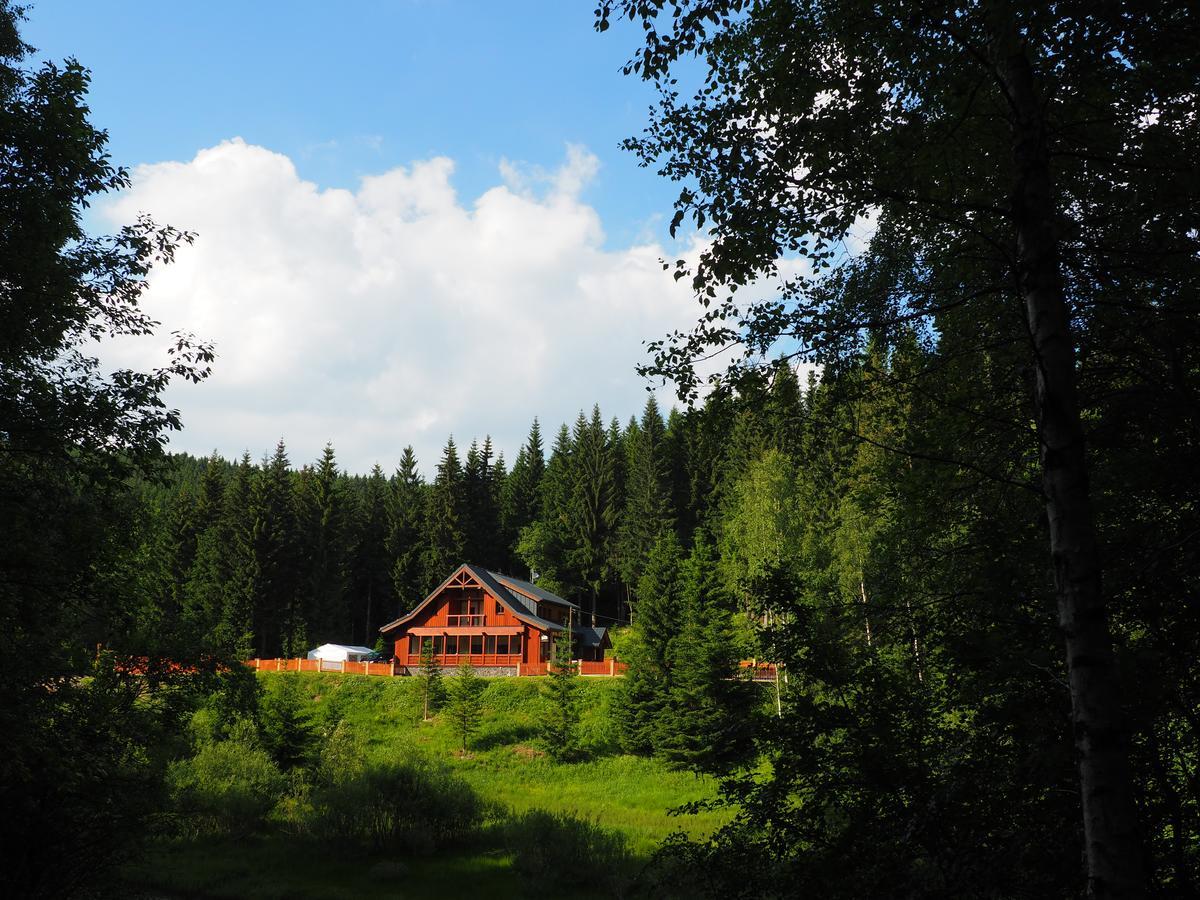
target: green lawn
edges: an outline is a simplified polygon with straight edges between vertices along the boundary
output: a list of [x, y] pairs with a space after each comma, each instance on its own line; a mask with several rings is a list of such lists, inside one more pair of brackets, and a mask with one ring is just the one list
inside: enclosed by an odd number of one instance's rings
[[[610, 710], [619, 682], [605, 678], [582, 679], [584, 761], [556, 764], [537, 749], [532, 730], [541, 678], [490, 679], [484, 695], [486, 714], [465, 755], [446, 721], [422, 722], [417, 680], [307, 673], [292, 676], [260, 672], [259, 679], [299, 678], [318, 727], [327, 728], [340, 718], [350, 722], [366, 740], [368, 756], [378, 761], [420, 754], [442, 761], [486, 799], [518, 812], [531, 809], [570, 812], [623, 834], [636, 855], [646, 858], [661, 839], [676, 829], [698, 837], [718, 827], [724, 816], [712, 812], [691, 816], [670, 816], [669, 809], [712, 795], [712, 780], [669, 770], [661, 762], [620, 754]], [[482, 845], [469, 851], [400, 860], [340, 857], [317, 851], [277, 830], [246, 840], [202, 840], [156, 844], [144, 860], [126, 871], [130, 882], [175, 896], [269, 898], [361, 897], [364, 893], [392, 897], [521, 897], [526, 894], [498, 840], [482, 839]]]

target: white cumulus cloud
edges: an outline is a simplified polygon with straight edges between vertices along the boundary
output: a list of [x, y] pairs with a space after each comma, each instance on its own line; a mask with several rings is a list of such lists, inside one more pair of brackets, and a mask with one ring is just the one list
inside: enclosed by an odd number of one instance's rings
[[[326, 441], [333, 441], [343, 467], [363, 472], [377, 461], [390, 470], [409, 442], [429, 474], [449, 433], [464, 447], [487, 433], [511, 461], [535, 414], [542, 420], [548, 444], [557, 425], [598, 401], [606, 417], [637, 414], [645, 400], [645, 385], [634, 370], [646, 357], [642, 342], [693, 323], [698, 309], [686, 286], [663, 271], [658, 259], [679, 255], [654, 244], [606, 250], [600, 217], [580, 196], [599, 164], [584, 148], [571, 146], [560, 169], [541, 173], [503, 162], [495, 186], [475, 198], [459, 198], [453, 187], [454, 162], [441, 156], [365, 178], [357, 190], [323, 189], [300, 178], [288, 157], [235, 139], [201, 151], [190, 161], [143, 165], [134, 170], [133, 186], [101, 211], [113, 225], [131, 221], [139, 211], [198, 234], [193, 246], [180, 250], [175, 263], [154, 272], [145, 304], [167, 331], [184, 328], [216, 343], [218, 356], [212, 377], [201, 385], [176, 385], [166, 399], [183, 411], [185, 430], [171, 440], [174, 449], [233, 456], [248, 448], [256, 458], [283, 436], [294, 464], [314, 460]], [[160, 363], [157, 340], [110, 346], [107, 361], [144, 368]]]

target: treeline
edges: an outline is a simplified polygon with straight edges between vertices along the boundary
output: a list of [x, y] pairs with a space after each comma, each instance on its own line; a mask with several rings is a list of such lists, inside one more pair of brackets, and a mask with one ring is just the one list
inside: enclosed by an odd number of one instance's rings
[[431, 482], [424, 479], [411, 446], [389, 476], [378, 465], [366, 476], [342, 472], [331, 444], [314, 463], [294, 467], [283, 441], [258, 462], [174, 455], [156, 480], [137, 483], [141, 511], [136, 554], [148, 616], [144, 625], [159, 634], [181, 632], [215, 650], [261, 656], [294, 655], [326, 640], [374, 645], [380, 626], [410, 609], [463, 561], [527, 577], [579, 603], [591, 625], [609, 626], [630, 621], [655, 543], [668, 534], [679, 548], [690, 548], [697, 532], [720, 534], [729, 488], [765, 448], [796, 454], [806, 400], [794, 372], [785, 366], [730, 399], [664, 417], [652, 396], [638, 419], [605, 422], [598, 407], [558, 430], [548, 454], [536, 419], [510, 468], [488, 439], [473, 441], [463, 457], [453, 438], [448, 439]]
[[[709, 842], [675, 841], [666, 855], [705, 877], [694, 889], [750, 896], [819, 892], [835, 896], [1074, 896], [1080, 891], [1080, 856], [1062, 849], [1083, 843], [1071, 710], [1051, 561], [1045, 551], [1046, 517], [1019, 384], [1008, 383], [982, 402], [972, 389], [973, 361], [945, 333], [937, 342], [911, 328], [873, 337], [796, 399], [784, 366], [767, 386], [750, 380], [693, 414], [697, 421], [733, 425], [693, 431], [690, 440], [724, 442], [729, 455], [712, 454], [711, 504], [688, 544], [669, 531], [659, 538], [637, 585], [632, 632], [621, 648], [632, 664], [619, 714], [626, 750], [660, 756], [677, 765], [726, 775], [723, 793], [734, 820]], [[1200, 873], [1200, 800], [1195, 709], [1200, 630], [1195, 603], [1196, 534], [1194, 441], [1182, 426], [1186, 392], [1166, 386], [1168, 365], [1145, 354], [1140, 377], [1160, 385], [1154, 392], [1129, 387], [1124, 370], [1094, 368], [1087, 383], [1094, 438], [1091, 475], [1104, 552], [1114, 640], [1126, 692], [1137, 825], [1161, 892], [1186, 896]], [[771, 716], [752, 712], [727, 674], [740, 653], [781, 663], [781, 690]], [[1014, 364], [1006, 347], [989, 360], [1001, 372]]]

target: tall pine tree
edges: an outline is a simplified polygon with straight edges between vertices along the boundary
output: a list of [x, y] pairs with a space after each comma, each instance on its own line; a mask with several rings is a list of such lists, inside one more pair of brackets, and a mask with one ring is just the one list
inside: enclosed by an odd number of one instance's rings
[[387, 547], [394, 604], [389, 614], [394, 617], [402, 614], [415, 606], [423, 596], [424, 576], [423, 568], [426, 550], [427, 536], [424, 529], [426, 498], [426, 487], [418, 470], [416, 457], [411, 446], [406, 446], [391, 486], [388, 507], [388, 526]]
[[450, 437], [443, 452], [442, 459], [438, 466], [436, 478], [427, 495], [425, 526], [428, 541], [423, 557], [421, 595], [426, 594], [446, 578], [455, 567], [465, 561], [463, 557], [466, 544], [464, 535], [465, 495], [464, 477], [454, 440]]

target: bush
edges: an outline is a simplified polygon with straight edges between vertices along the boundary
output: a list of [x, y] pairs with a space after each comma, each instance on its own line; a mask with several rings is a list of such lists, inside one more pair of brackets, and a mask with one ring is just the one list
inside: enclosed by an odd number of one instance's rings
[[634, 863], [623, 835], [604, 828], [594, 821], [582, 819], [570, 814], [533, 810], [511, 818], [506, 830], [508, 848], [514, 857], [513, 866], [531, 890], [541, 894], [555, 895], [575, 889], [597, 890], [606, 896], [621, 897], [628, 893], [633, 883]]
[[267, 752], [240, 734], [237, 738], [204, 745], [194, 757], [171, 765], [169, 780], [181, 828], [184, 832], [242, 834], [255, 830], [272, 810], [284, 792], [286, 779]]
[[322, 779], [311, 793], [311, 809], [305, 817], [308, 834], [321, 841], [342, 847], [350, 846], [369, 853], [396, 852], [427, 854], [451, 845], [460, 844], [475, 836], [478, 830], [493, 815], [490, 806], [482, 801], [470, 786], [443, 769], [420, 760], [405, 760], [353, 770], [349, 767], [341, 770], [341, 777]]

